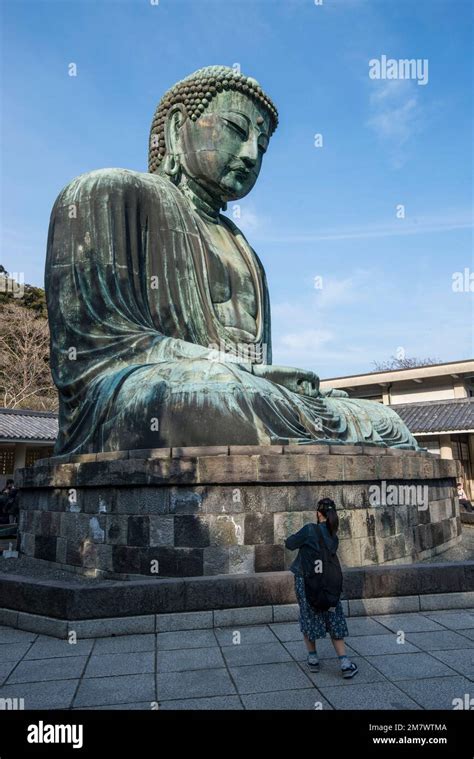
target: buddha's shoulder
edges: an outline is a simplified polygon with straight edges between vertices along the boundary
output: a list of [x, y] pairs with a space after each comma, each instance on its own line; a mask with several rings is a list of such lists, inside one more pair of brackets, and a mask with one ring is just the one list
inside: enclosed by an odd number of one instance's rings
[[171, 192], [171, 184], [167, 179], [159, 175], [118, 168], [106, 168], [91, 171], [78, 176], [65, 186], [59, 194], [57, 202], [70, 204], [85, 198], [124, 197], [134, 193], [142, 197], [151, 194], [156, 197]]

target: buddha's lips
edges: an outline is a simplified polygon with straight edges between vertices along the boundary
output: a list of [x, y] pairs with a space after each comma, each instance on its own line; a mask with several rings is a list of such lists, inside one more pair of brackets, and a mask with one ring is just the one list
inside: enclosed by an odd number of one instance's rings
[[239, 167], [234, 167], [230, 166], [230, 171], [236, 174], [239, 179], [246, 179], [250, 175], [250, 171], [244, 167], [238, 166]]

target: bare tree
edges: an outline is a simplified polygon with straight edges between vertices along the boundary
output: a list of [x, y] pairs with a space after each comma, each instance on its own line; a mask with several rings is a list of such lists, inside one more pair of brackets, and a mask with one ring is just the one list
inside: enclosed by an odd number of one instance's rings
[[0, 331], [0, 404], [5, 407], [14, 408], [28, 407], [38, 410], [57, 410], [57, 393], [52, 380], [49, 364], [49, 329], [47, 320], [33, 311], [11, 302], [1, 306]]
[[406, 369], [427, 366], [441, 364], [442, 360], [435, 358], [426, 358], [422, 359], [406, 357], [399, 357], [392, 355], [388, 361], [382, 362], [373, 362], [374, 369], [371, 372], [378, 372], [395, 370], [400, 369]]

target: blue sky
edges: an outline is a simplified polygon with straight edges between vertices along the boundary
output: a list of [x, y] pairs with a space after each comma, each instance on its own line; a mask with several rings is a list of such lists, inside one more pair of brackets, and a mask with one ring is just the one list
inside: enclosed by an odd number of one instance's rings
[[[4, 124], [2, 138], [2, 237], [0, 262], [11, 272], [24, 272], [25, 281], [42, 286], [48, 219], [57, 192], [76, 175], [102, 166], [146, 170], [148, 128], [156, 104], [167, 87], [203, 65], [239, 63], [243, 72], [257, 78], [279, 108], [280, 125], [272, 140], [256, 187], [241, 203], [239, 224], [263, 261], [268, 275], [272, 307], [274, 362], [311, 369], [326, 377], [365, 372], [403, 347], [407, 355], [454, 361], [474, 354], [473, 292], [452, 292], [452, 273], [474, 269], [472, 232], [472, 3], [468, 0], [324, 0], [322, 5], [306, 0], [160, 0], [157, 6], [146, 0], [2, 0], [2, 76]], [[428, 83], [420, 86], [416, 80], [369, 79], [369, 60], [383, 56], [395, 59], [428, 59]], [[323, 134], [323, 147], [314, 147], [314, 134]], [[77, 64], [77, 77], [68, 76], [68, 64]], [[396, 218], [398, 205], [405, 206], [405, 218]], [[322, 277], [322, 288], [315, 289], [315, 277]]]

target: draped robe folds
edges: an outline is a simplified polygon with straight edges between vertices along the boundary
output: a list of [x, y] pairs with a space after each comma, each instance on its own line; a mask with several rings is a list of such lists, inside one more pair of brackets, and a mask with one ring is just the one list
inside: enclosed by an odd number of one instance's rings
[[[51, 369], [60, 397], [59, 430], [55, 453], [64, 454], [175, 446], [328, 442], [373, 444], [417, 448], [417, 443], [399, 417], [390, 409], [373, 402], [341, 397], [305, 397], [248, 371], [237, 330], [221, 325], [212, 303], [207, 261], [209, 246], [205, 224], [187, 198], [166, 177], [118, 169], [105, 169], [84, 174], [71, 182], [58, 197], [51, 216], [46, 267], [46, 290], [51, 333]], [[271, 364], [270, 308], [265, 273], [258, 257], [232, 222], [223, 218], [251, 273], [257, 304], [257, 332], [249, 353], [258, 362], [263, 348], [264, 362]]]

